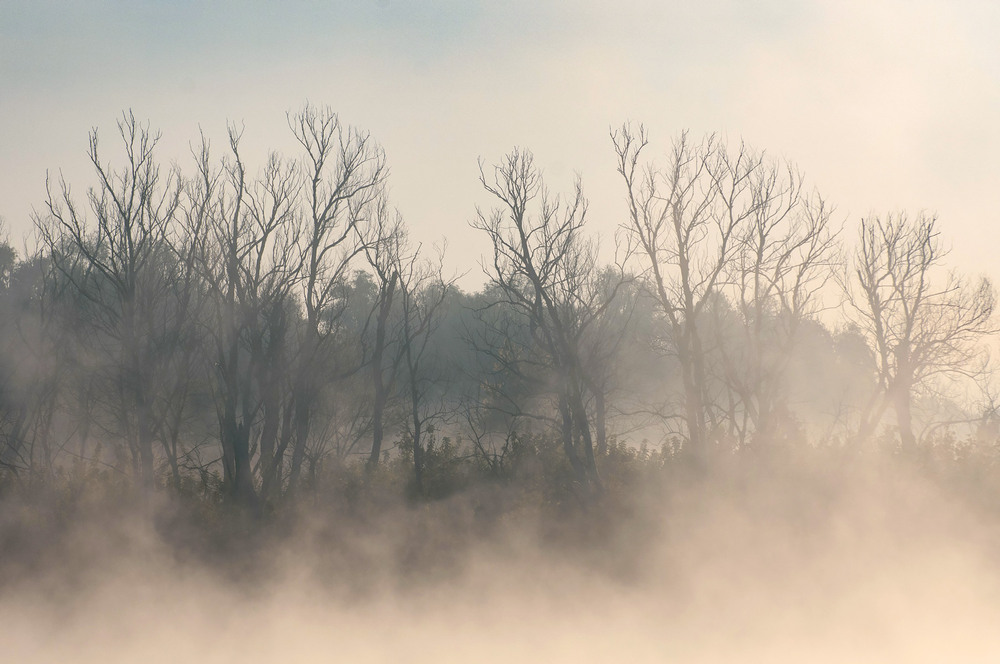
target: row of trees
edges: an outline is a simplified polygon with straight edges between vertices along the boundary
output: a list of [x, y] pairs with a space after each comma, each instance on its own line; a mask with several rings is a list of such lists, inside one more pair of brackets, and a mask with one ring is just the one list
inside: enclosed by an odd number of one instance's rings
[[[603, 247], [587, 229], [587, 202], [579, 179], [566, 197], [550, 192], [529, 151], [514, 150], [494, 165], [480, 164], [480, 182], [493, 203], [472, 221], [492, 246], [482, 263], [487, 283], [479, 293], [463, 293], [446, 274], [444, 249], [431, 252], [411, 240], [401, 216], [388, 202], [386, 155], [369, 134], [345, 125], [332, 111], [308, 106], [288, 119], [300, 153], [291, 159], [273, 153], [256, 173], [241, 154], [241, 131], [231, 128], [221, 156], [203, 136], [188, 171], [162, 168], [155, 156], [158, 135], [127, 113], [118, 126], [124, 155], [118, 167], [104, 162], [95, 130], [88, 153], [97, 180], [81, 203], [64, 180], [49, 183], [46, 207], [34, 217], [37, 241], [20, 261], [8, 246], [3, 253], [3, 368], [0, 398], [0, 465], [14, 482], [42, 480], [73, 458], [114, 468], [150, 490], [165, 476], [176, 484], [220, 474], [223, 493], [253, 510], [300, 489], [327, 460], [361, 458], [371, 474], [394, 447], [407, 451], [417, 494], [437, 432], [448, 431], [485, 471], [500, 477], [512, 472], [513, 451], [528, 434], [556, 439], [575, 485], [588, 494], [601, 492], [601, 465], [615, 436], [656, 437], [693, 462], [706, 463], [711, 454], [805, 438], [862, 442], [877, 434], [891, 408], [902, 447], [913, 448], [944, 405], [951, 420], [970, 420], [969, 404], [946, 398], [947, 379], [988, 377], [981, 344], [992, 329], [994, 291], [986, 279], [973, 283], [947, 271], [934, 217], [868, 216], [847, 250], [831, 208], [793, 166], [745, 146], [681, 135], [661, 162], [647, 159], [649, 139], [644, 128], [628, 124], [610, 134], [626, 201], [614, 248]], [[818, 317], [833, 301], [845, 303], [833, 333]]]

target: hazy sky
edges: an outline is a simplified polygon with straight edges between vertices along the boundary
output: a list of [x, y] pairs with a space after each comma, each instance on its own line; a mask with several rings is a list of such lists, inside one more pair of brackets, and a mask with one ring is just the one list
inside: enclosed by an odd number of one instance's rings
[[478, 188], [476, 158], [495, 160], [516, 144], [533, 150], [553, 190], [566, 189], [575, 170], [582, 174], [595, 230], [610, 233], [625, 212], [607, 128], [630, 118], [647, 124], [659, 155], [678, 131], [721, 132], [796, 161], [807, 177], [852, 222], [870, 210], [937, 210], [957, 264], [999, 276], [993, 260], [1000, 242], [1000, 46], [1000, 4], [994, 0], [865, 0], [859, 1], [725, 0], [613, 3], [597, 1], [363, 0], [332, 2], [0, 0], [0, 213], [17, 239], [30, 227], [30, 211], [43, 202], [45, 171], [62, 169], [81, 198], [92, 181], [84, 163], [89, 129], [100, 128], [106, 159], [115, 160], [114, 123], [125, 107], [163, 131], [162, 158], [183, 163], [200, 127], [221, 144], [227, 120], [246, 123], [245, 144], [256, 156], [268, 147], [293, 152], [284, 114], [308, 101], [333, 106], [345, 121], [370, 130], [387, 150], [393, 198], [418, 237], [429, 241], [448, 236], [452, 266], [471, 270], [486, 246], [468, 224], [483, 197]]

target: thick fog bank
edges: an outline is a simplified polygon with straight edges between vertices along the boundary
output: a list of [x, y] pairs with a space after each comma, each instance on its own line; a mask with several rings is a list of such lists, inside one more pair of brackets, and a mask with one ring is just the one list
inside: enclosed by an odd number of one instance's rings
[[[973, 502], [959, 487], [903, 465], [858, 464], [804, 469], [762, 462], [696, 475], [659, 476], [603, 498], [588, 507], [527, 508], [501, 489], [489, 496], [466, 493], [422, 505], [384, 504], [354, 514], [338, 505], [317, 505], [261, 524], [223, 515], [215, 522], [160, 504], [151, 518], [130, 507], [81, 508], [73, 515], [8, 499], [3, 509], [4, 579], [0, 608], [7, 662], [150, 662], [397, 661], [904, 662], [983, 661], [1000, 651], [1000, 575], [997, 520], [984, 500]], [[486, 504], [506, 505], [502, 511], [485, 513]]]

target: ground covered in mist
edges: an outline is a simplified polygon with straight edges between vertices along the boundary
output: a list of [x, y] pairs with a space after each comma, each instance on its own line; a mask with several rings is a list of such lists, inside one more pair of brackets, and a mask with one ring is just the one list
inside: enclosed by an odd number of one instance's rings
[[258, 518], [235, 512], [223, 502], [181, 493], [158, 493], [147, 501], [105, 476], [69, 474], [34, 491], [7, 487], [0, 516], [0, 616], [8, 661], [164, 661], [653, 661], [716, 662], [763, 661], [985, 661], [1000, 649], [1000, 504], [995, 464], [988, 461], [808, 449], [795, 455], [755, 453], [727, 456], [697, 470], [680, 461], [640, 459], [609, 468], [604, 495], [583, 501], [569, 494], [540, 493], [527, 482], [472, 482], [434, 500], [408, 498], [386, 477], [363, 481], [347, 468], [325, 485]]

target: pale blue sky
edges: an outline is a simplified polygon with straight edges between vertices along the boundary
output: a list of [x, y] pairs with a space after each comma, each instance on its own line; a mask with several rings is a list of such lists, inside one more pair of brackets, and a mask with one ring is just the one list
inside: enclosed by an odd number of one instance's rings
[[661, 154], [679, 130], [720, 131], [795, 160], [809, 179], [852, 220], [872, 209], [936, 209], [964, 267], [992, 271], [1000, 235], [1000, 208], [995, 203], [1000, 171], [1000, 3], [984, 0], [714, 0], [702, 2], [482, 2], [451, 0], [358, 0], [354, 2], [0, 1], [0, 212], [16, 238], [30, 227], [30, 210], [43, 201], [45, 169], [63, 170], [81, 196], [91, 182], [84, 161], [88, 129], [100, 127], [107, 159], [114, 160], [113, 128], [120, 111], [128, 107], [163, 131], [162, 157], [182, 161], [199, 127], [221, 140], [227, 120], [245, 121], [248, 150], [292, 149], [283, 114], [306, 101], [332, 105], [349, 122], [368, 129], [385, 145], [391, 165], [393, 197], [417, 235], [429, 241], [447, 235], [456, 267], [469, 270], [485, 247], [467, 225], [477, 203], [485, 202], [476, 185], [476, 158], [496, 159], [515, 144], [532, 148], [555, 189], [566, 187], [575, 171], [582, 172], [595, 228], [609, 234], [624, 212], [606, 130], [629, 117], [646, 123]]

